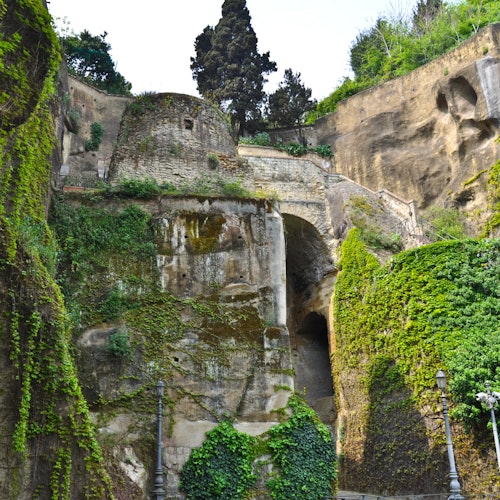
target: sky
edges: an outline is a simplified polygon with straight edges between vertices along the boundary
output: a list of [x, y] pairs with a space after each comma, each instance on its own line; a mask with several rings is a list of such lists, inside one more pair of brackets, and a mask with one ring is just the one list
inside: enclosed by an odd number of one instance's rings
[[[190, 58], [195, 56], [194, 41], [207, 25], [215, 27], [221, 17], [222, 0], [48, 0], [48, 7], [59, 31], [66, 29], [79, 33], [86, 29], [94, 36], [107, 32], [106, 40], [111, 46], [111, 55], [119, 72], [132, 84], [132, 93], [138, 95], [144, 92], [172, 92], [199, 96], [190, 68]], [[302, 83], [312, 90], [312, 97], [318, 100], [325, 98], [349, 75], [349, 49], [360, 32], [373, 26], [379, 15], [391, 16], [410, 13], [417, 0], [247, 0], [252, 26], [257, 36], [259, 53], [270, 52], [271, 59], [277, 63], [278, 71], [269, 75], [265, 90], [269, 93], [274, 91], [283, 79], [285, 70], [290, 67], [294, 73], [300, 73]]]

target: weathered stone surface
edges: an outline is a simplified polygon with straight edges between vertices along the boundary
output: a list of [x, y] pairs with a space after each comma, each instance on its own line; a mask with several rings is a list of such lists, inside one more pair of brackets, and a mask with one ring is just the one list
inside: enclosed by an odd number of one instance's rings
[[111, 165], [111, 178], [115, 181], [122, 177], [131, 178], [153, 177], [160, 182], [169, 182], [178, 187], [191, 183], [202, 175], [213, 175], [217, 172], [227, 175], [240, 173], [244, 165], [237, 162], [235, 146], [230, 130], [229, 123], [218, 108], [198, 98], [180, 94], [158, 94], [147, 99], [151, 107], [138, 111], [134, 108], [128, 110], [124, 115], [120, 134]]
[[498, 101], [500, 90], [499, 40], [500, 24], [488, 27], [456, 49], [409, 74], [358, 94], [340, 103], [337, 111], [315, 123], [317, 143], [330, 144], [335, 155], [334, 168], [339, 173], [374, 191], [385, 188], [406, 200], [416, 199], [419, 208], [442, 202], [469, 210], [479, 207], [486, 208], [484, 178], [472, 185], [466, 194], [463, 184], [479, 172], [495, 163], [500, 153], [500, 146], [494, 141], [498, 135], [500, 115]]
[[[149, 445], [155, 417], [151, 381], [152, 373], [162, 373], [165, 378], [165, 402], [169, 403], [165, 415], [165, 429], [172, 428], [172, 435], [165, 431], [164, 450], [169, 495], [178, 495], [179, 472], [193, 447], [201, 445], [205, 433], [227, 414], [255, 433], [264, 432], [279, 419], [275, 410], [284, 407], [294, 386], [289, 334], [286, 325], [286, 284], [284, 231], [281, 216], [268, 201], [175, 197], [140, 203], [141, 208], [151, 213], [157, 241], [157, 274], [149, 273], [147, 261], [140, 268], [134, 256], [116, 256], [106, 263], [108, 271], [88, 277], [86, 285], [100, 295], [102, 287], [125, 286], [127, 275], [141, 282], [142, 295], [151, 289], [168, 297], [173, 294], [177, 299], [162, 303], [157, 318], [142, 312], [139, 303], [132, 312], [115, 323], [88, 325], [78, 336], [78, 356], [81, 380], [87, 399], [94, 409], [94, 418], [100, 435], [120, 464], [121, 470], [138, 488], [145, 490], [147, 482], [143, 468], [151, 470], [151, 463], [145, 463], [144, 448]], [[163, 314], [169, 315], [174, 303], [181, 306], [183, 333], [148, 325], [149, 321], [161, 323]], [[134, 349], [129, 358], [112, 355], [108, 350], [111, 334], [125, 333]], [[140, 393], [144, 401], [153, 400], [149, 412], [144, 402], [128, 405]], [[117, 210], [111, 201], [108, 210]]]
[[[59, 182], [66, 182], [76, 185], [84, 185], [99, 178], [104, 179], [108, 174], [111, 159], [120, 127], [121, 116], [127, 105], [132, 99], [127, 97], [111, 95], [90, 86], [69, 75], [68, 80], [68, 95], [63, 97], [65, 104], [63, 108], [65, 126], [63, 131], [62, 152], [62, 163], [59, 167]], [[85, 151], [85, 142], [91, 138], [90, 131], [93, 122], [101, 124], [103, 131], [102, 141], [97, 151]]]

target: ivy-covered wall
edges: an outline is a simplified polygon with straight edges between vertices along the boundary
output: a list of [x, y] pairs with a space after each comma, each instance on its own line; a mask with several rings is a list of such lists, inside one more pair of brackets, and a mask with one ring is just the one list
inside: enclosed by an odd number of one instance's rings
[[484, 389], [484, 381], [490, 380], [493, 387], [500, 388], [498, 344], [500, 337], [500, 301], [499, 274], [500, 242], [496, 240], [449, 241], [421, 247], [396, 255], [382, 267], [360, 240], [358, 230], [352, 230], [342, 247], [342, 257], [333, 300], [334, 308], [335, 351], [332, 358], [340, 418], [339, 440], [341, 445], [339, 487], [383, 494], [428, 493], [447, 490], [447, 460], [439, 396], [434, 379], [439, 368], [445, 369], [449, 378], [449, 393], [458, 467], [465, 494], [498, 493], [500, 489], [492, 440], [487, 424], [489, 413], [476, 402], [474, 395]]
[[164, 443], [168, 494], [177, 495], [180, 469], [193, 448], [203, 443], [205, 432], [227, 417], [251, 425], [254, 433], [265, 432], [279, 421], [275, 411], [283, 407], [293, 390], [293, 374], [289, 340], [284, 311], [284, 255], [283, 228], [272, 202], [262, 200], [167, 196], [150, 199], [131, 199], [105, 189], [78, 193], [61, 193], [54, 197], [49, 220], [59, 242], [58, 277], [67, 303], [83, 392], [95, 417], [104, 449], [124, 465], [132, 458], [147, 472], [133, 486], [138, 498], [143, 498], [152, 484], [153, 461], [150, 452], [154, 450], [156, 407], [155, 384], [162, 379], [166, 385], [165, 404], [166, 437]]
[[67, 316], [62, 295], [54, 278], [55, 266], [55, 247], [52, 235], [45, 222], [52, 153], [54, 146], [54, 131], [51, 107], [55, 104], [54, 85], [60, 61], [60, 50], [45, 4], [40, 0], [0, 1], [0, 234], [0, 266], [2, 367], [3, 383], [0, 395], [1, 451], [0, 496], [5, 499], [44, 498], [70, 498], [70, 494], [83, 498], [112, 498], [110, 483], [103, 465], [103, 458], [77, 377], [71, 354]]

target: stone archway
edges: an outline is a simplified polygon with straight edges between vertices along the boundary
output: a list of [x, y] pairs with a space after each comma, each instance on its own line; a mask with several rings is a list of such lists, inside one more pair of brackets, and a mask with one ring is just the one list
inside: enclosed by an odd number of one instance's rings
[[295, 376], [295, 387], [318, 413], [321, 419], [328, 424], [332, 424], [334, 419], [333, 402], [333, 384], [331, 374], [328, 318], [335, 273], [335, 269], [331, 253], [319, 232], [313, 225], [304, 219], [290, 214], [283, 214], [285, 230], [286, 250], [287, 296], [287, 325], [289, 332]]

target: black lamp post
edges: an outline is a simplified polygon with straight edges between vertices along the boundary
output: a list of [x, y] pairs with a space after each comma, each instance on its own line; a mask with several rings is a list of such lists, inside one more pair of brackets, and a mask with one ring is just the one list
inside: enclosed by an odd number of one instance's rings
[[441, 370], [439, 370], [436, 377], [438, 386], [441, 390], [443, 413], [445, 424], [446, 439], [450, 471], [449, 475], [450, 479], [450, 495], [447, 499], [461, 500], [464, 498], [461, 494], [461, 487], [458, 478], [458, 474], [456, 468], [450, 429], [448, 417], [448, 409], [446, 395], [446, 374]]
[[158, 429], [157, 452], [156, 477], [155, 480], [155, 489], [153, 492], [155, 500], [164, 500], [165, 496], [165, 491], [163, 487], [164, 481], [163, 475], [162, 460], [162, 399], [164, 392], [164, 383], [160, 380], [157, 385], [158, 407]]

